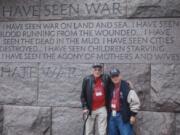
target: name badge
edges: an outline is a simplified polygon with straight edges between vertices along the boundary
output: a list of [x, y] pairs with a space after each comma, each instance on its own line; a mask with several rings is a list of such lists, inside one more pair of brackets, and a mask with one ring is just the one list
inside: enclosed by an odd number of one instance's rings
[[115, 117], [116, 115], [116, 111], [114, 110], [112, 110], [112, 116]]
[[96, 92], [96, 96], [102, 96], [102, 92]]
[[111, 106], [114, 110], [116, 108], [116, 104], [111, 104]]

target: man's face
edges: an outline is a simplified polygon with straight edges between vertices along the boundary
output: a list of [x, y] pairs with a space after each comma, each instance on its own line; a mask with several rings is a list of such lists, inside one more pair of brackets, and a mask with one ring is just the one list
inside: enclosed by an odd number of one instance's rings
[[94, 68], [93, 69], [93, 74], [95, 78], [100, 77], [102, 73], [102, 68], [96, 67]]
[[120, 83], [121, 79], [121, 75], [116, 76], [112, 77], [111, 78], [112, 82], [115, 84], [116, 84]]

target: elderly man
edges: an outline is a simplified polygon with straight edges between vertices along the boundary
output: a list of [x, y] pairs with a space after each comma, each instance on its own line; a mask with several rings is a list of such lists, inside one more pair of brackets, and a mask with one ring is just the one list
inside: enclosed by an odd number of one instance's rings
[[97, 122], [98, 127], [98, 131], [99, 135], [106, 135], [107, 123], [107, 104], [108, 86], [110, 79], [108, 75], [104, 74], [103, 73], [103, 68], [102, 64], [94, 64], [92, 67], [92, 74], [88, 76], [87, 76], [83, 79], [81, 96], [81, 100], [83, 111], [83, 113], [87, 113], [89, 114], [85, 127], [85, 135], [94, 135], [94, 128], [96, 124], [95, 122]]
[[110, 92], [109, 97], [109, 109], [108, 109], [110, 117], [109, 119], [108, 130], [109, 135], [134, 135], [133, 131], [133, 127], [132, 127], [135, 121], [136, 117], [135, 117], [140, 107], [140, 102], [138, 97], [135, 91], [131, 89], [130, 85], [131, 83], [123, 80], [118, 69], [115, 68], [110, 71], [110, 78], [111, 76], [112, 83], [109, 88]]

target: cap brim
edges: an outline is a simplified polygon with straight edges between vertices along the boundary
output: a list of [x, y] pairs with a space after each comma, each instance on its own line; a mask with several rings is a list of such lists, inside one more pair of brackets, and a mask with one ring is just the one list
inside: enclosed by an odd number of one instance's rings
[[111, 78], [116, 77], [117, 77], [121, 74], [111, 74], [110, 76]]
[[102, 68], [102, 66], [100, 65], [96, 65], [92, 66], [92, 68]]

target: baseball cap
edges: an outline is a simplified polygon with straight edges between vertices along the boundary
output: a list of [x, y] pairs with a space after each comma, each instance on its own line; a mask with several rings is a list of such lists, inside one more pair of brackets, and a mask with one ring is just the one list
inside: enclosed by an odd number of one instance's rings
[[103, 67], [101, 63], [94, 63], [92, 66], [92, 68], [102, 68]]
[[110, 77], [114, 77], [120, 75], [120, 73], [119, 69], [115, 68], [114, 68], [110, 70]]

